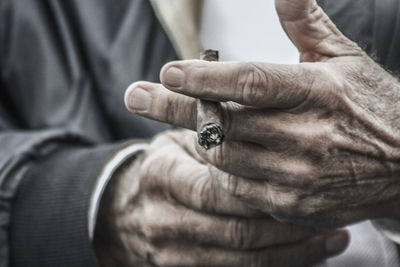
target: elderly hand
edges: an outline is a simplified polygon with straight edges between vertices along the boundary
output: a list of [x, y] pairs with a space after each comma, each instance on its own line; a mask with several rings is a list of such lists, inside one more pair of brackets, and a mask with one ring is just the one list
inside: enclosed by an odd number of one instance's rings
[[210, 176], [207, 166], [196, 152], [194, 145], [195, 135], [188, 131], [162, 133], [153, 141], [149, 149], [131, 163], [127, 162], [127, 166], [114, 176], [102, 199], [94, 241], [96, 253], [102, 266], [215, 266], [303, 266], [312, 264], [343, 251], [348, 241], [347, 233], [343, 231], [319, 233], [312, 229], [278, 222], [268, 216], [260, 217], [259, 213], [255, 212], [220, 188]]
[[206, 62], [197, 60], [172, 62], [163, 67], [161, 74], [162, 85], [140, 82], [134, 83], [126, 92], [126, 103], [130, 110], [138, 114], [195, 130], [204, 118], [197, 118], [195, 98], [221, 102], [220, 115], [227, 141], [222, 146], [206, 151], [198, 147], [200, 154], [212, 165], [211, 170], [220, 185], [234, 196], [255, 208], [268, 213], [279, 219], [321, 227], [335, 227], [370, 218], [385, 217], [397, 218], [400, 196], [400, 83], [366, 55], [357, 45], [343, 36], [314, 0], [277, 0], [276, 5], [283, 27], [300, 52], [302, 63], [294, 65], [284, 65], [248, 62]]

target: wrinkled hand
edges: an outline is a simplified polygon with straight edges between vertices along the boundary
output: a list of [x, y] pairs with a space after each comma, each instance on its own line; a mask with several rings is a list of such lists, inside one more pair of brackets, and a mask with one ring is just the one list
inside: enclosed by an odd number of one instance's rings
[[366, 55], [357, 45], [342, 35], [314, 0], [277, 0], [276, 5], [283, 27], [300, 52], [301, 64], [290, 65], [246, 62], [205, 62], [196, 60], [171, 62], [164, 67], [161, 73], [162, 85], [140, 82], [133, 84], [126, 93], [126, 105], [135, 113], [195, 130], [203, 118], [197, 118], [195, 98], [221, 102], [220, 113], [226, 140], [222, 146], [206, 151], [198, 148], [199, 153], [212, 165], [211, 170], [220, 185], [234, 196], [246, 202], [253, 207], [270, 214], [279, 219], [321, 227], [335, 227], [366, 219], [380, 217], [398, 217], [400, 188], [400, 83]]
[[270, 266], [305, 266], [322, 260], [343, 250], [349, 240], [345, 231], [320, 234], [309, 228], [280, 223], [271, 218], [253, 211], [215, 184], [205, 163], [195, 151], [194, 143], [195, 135], [188, 131], [162, 133], [152, 143], [150, 149], [114, 176], [102, 199], [96, 228], [94, 244], [101, 266]]

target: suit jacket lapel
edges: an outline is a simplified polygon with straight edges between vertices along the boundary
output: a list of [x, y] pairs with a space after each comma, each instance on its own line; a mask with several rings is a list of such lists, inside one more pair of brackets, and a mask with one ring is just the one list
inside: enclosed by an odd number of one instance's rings
[[150, 0], [154, 10], [159, 20], [170, 39], [178, 55], [182, 59], [189, 59], [198, 58], [201, 50], [201, 47], [199, 39], [200, 21], [203, 2], [202, 0]]

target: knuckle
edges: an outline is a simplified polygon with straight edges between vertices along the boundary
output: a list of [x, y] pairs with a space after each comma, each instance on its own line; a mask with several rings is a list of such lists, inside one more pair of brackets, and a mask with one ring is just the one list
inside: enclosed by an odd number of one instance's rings
[[300, 199], [294, 194], [291, 195], [293, 196], [286, 198], [283, 202], [283, 207], [285, 214], [288, 214], [292, 216], [297, 216], [295, 217], [301, 216], [303, 212], [301, 208]]
[[192, 74], [194, 79], [192, 83], [189, 82], [189, 86], [190, 85], [194, 87], [195, 85], [196, 89], [198, 96], [202, 96], [208, 94], [213, 86], [212, 87], [212, 82], [210, 78], [210, 74], [208, 62], [201, 62], [206, 64], [203, 66], [197, 66], [197, 71]]
[[162, 251], [158, 251], [160, 252], [154, 253], [150, 256], [152, 257], [147, 261], [150, 263], [154, 266], [161, 267], [175, 266], [179, 261], [175, 260], [176, 256], [174, 258], [174, 255], [171, 255]]
[[315, 149], [322, 150], [327, 149], [333, 145], [333, 141], [335, 138], [335, 122], [332, 122], [328, 121], [326, 122], [322, 122], [317, 124], [313, 133], [310, 133], [309, 140], [306, 144], [306, 149], [312, 150], [316, 143], [319, 146]]
[[178, 103], [174, 97], [170, 95], [168, 95], [165, 99], [165, 103], [163, 103], [164, 107], [161, 109], [160, 110], [160, 116], [162, 119], [164, 121], [168, 123], [172, 123], [176, 122], [176, 117], [179, 112], [177, 112], [177, 111], [179, 107], [180, 106], [176, 105]]
[[162, 237], [162, 230], [160, 226], [152, 225], [144, 225], [142, 229], [143, 234], [146, 238], [146, 239], [152, 243], [156, 242], [158, 240]]
[[[140, 228], [136, 230], [151, 244], [156, 245], [158, 241], [165, 240], [179, 235], [179, 230], [178, 213], [172, 208], [165, 205], [161, 205], [154, 203], [144, 205], [147, 207], [143, 207], [143, 211], [140, 215]], [[164, 218], [161, 221], [160, 218]]]
[[[148, 168], [145, 168], [143, 172], [143, 177], [140, 184], [141, 188], [144, 191], [142, 192], [150, 193], [155, 191], [159, 188], [163, 186], [163, 184], [160, 178], [155, 172]], [[144, 162], [147, 164], [143, 166], [150, 165], [149, 162]]]
[[212, 164], [218, 167], [223, 167], [229, 164], [229, 155], [227, 155], [227, 151], [226, 146], [227, 148], [227, 143], [225, 142], [220, 145], [208, 151], [208, 158]]
[[[306, 189], [307, 191], [311, 191], [315, 187], [318, 182], [318, 173], [320, 172], [319, 168], [315, 167], [316, 164], [310, 164], [307, 162], [296, 162], [292, 171], [288, 170], [286, 175], [287, 179], [286, 184], [299, 189], [296, 189], [301, 192], [300, 189]], [[320, 160], [319, 153], [313, 151], [315, 155], [309, 155], [309, 157], [318, 157], [317, 161]], [[311, 154], [311, 152], [308, 153]], [[295, 194], [298, 192], [294, 193]]]
[[161, 148], [160, 151], [164, 149], [163, 153], [149, 155], [143, 163], [142, 167], [143, 177], [140, 184], [144, 187], [142, 188], [147, 190], [147, 193], [151, 193], [160, 194], [160, 188], [166, 192], [169, 190], [169, 182], [171, 181], [165, 178], [172, 175], [176, 167], [179, 163], [177, 159], [169, 159], [169, 161], [165, 161], [165, 157], [170, 151], [166, 148]]
[[200, 179], [195, 183], [193, 191], [194, 190], [195, 190], [199, 193], [193, 195], [197, 195], [197, 200], [194, 201], [198, 203], [194, 205], [196, 206], [201, 210], [210, 211], [210, 212], [214, 211], [217, 204], [217, 199], [216, 190], [214, 189], [214, 185], [213, 183], [214, 179]]
[[230, 232], [231, 241], [234, 247], [240, 249], [247, 249], [251, 248], [252, 242], [251, 238], [254, 234], [254, 228], [249, 221], [244, 220], [232, 219], [229, 226]]
[[[313, 64], [308, 63], [304, 63], [303, 65], [295, 67], [295, 70], [297, 74], [292, 77], [292, 79], [296, 79], [297, 83], [290, 82], [289, 84], [293, 87], [289, 94], [285, 94], [284, 96], [290, 96], [292, 99], [291, 104], [287, 107], [290, 112], [295, 113], [300, 113], [310, 109], [311, 107], [315, 106], [319, 106], [324, 107], [327, 103], [326, 101], [330, 98], [326, 94], [328, 86], [328, 78], [323, 70], [325, 66], [321, 65], [314, 66]], [[288, 83], [282, 82], [286, 85]]]
[[344, 94], [346, 86], [346, 81], [342, 78], [341, 70], [337, 70], [329, 65], [321, 63], [316, 65], [312, 64], [306, 64], [303, 66], [302, 75], [304, 78], [304, 83], [307, 90], [302, 94], [303, 98], [297, 106], [303, 106], [308, 103], [314, 103], [314, 105], [318, 105], [322, 106], [326, 110], [330, 110], [338, 105], [342, 105], [341, 100]]
[[151, 219], [148, 219], [147, 222], [142, 224], [141, 231], [145, 238], [152, 243], [153, 243], [163, 238], [165, 233], [167, 229], [165, 229], [166, 227], [159, 222], [155, 221]]
[[257, 104], [261, 104], [264, 99], [269, 86], [271, 86], [271, 82], [265, 72], [261, 67], [256, 64], [252, 63], [245, 63], [237, 79], [237, 83], [236, 85], [237, 91], [241, 94], [240, 98], [243, 104], [247, 104], [252, 105]]
[[268, 204], [269, 202], [271, 206], [270, 209], [272, 214], [277, 217], [284, 220], [287, 218], [291, 218], [297, 214], [298, 203], [299, 199], [296, 193], [292, 192], [280, 192], [275, 194], [268, 199]]
[[241, 195], [240, 194], [238, 188], [239, 178], [236, 176], [231, 174], [227, 174], [227, 178], [225, 184], [226, 190], [232, 195], [237, 197]]
[[288, 219], [289, 220], [303, 221], [307, 220], [308, 217], [313, 214], [315, 210], [313, 201], [310, 201], [307, 197], [294, 193], [284, 199], [280, 208], [280, 215], [284, 218]]
[[271, 184], [267, 182], [264, 182], [263, 189], [263, 198], [261, 199], [263, 202], [263, 210], [272, 214], [277, 214], [280, 212], [282, 204], [282, 194], [276, 187]]

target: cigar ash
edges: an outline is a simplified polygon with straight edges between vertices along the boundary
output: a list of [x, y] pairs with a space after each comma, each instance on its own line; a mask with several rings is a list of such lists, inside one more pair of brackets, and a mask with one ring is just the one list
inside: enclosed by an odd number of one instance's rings
[[216, 146], [218, 146], [222, 144], [225, 138], [221, 127], [218, 123], [208, 123], [203, 125], [202, 125], [198, 135], [198, 141], [201, 146], [205, 149], [207, 150]]

